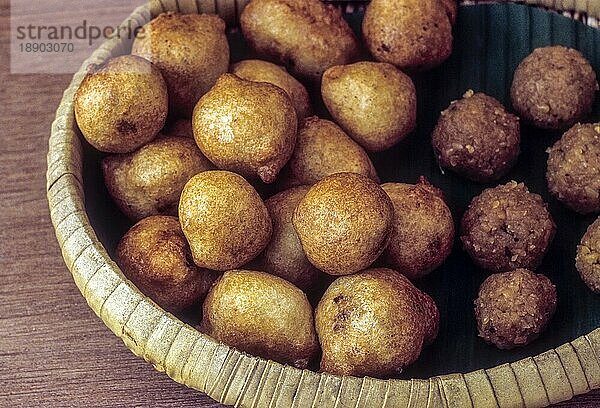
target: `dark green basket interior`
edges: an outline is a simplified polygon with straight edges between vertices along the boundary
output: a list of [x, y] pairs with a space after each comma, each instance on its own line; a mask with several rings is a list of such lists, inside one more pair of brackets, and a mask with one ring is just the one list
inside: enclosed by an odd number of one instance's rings
[[[441, 66], [429, 72], [413, 75], [419, 98], [418, 128], [409, 138], [388, 151], [372, 156], [382, 181], [415, 182], [422, 174], [445, 193], [457, 224], [471, 199], [489, 185], [474, 184], [451, 173], [442, 174], [433, 157], [430, 141], [430, 134], [441, 111], [468, 89], [485, 92], [501, 101], [510, 109], [509, 89], [513, 73], [518, 63], [535, 48], [553, 44], [559, 44], [579, 49], [600, 73], [600, 31], [549, 11], [516, 4], [495, 4], [460, 7], [455, 31], [454, 52], [451, 58]], [[453, 253], [443, 266], [416, 284], [435, 298], [441, 314], [440, 332], [436, 341], [424, 350], [419, 360], [401, 374], [399, 378], [427, 378], [431, 376], [491, 367], [541, 353], [589, 332], [600, 326], [600, 296], [592, 293], [581, 281], [574, 266], [576, 246], [584, 232], [596, 216], [581, 216], [567, 210], [548, 194], [545, 179], [547, 150], [561, 135], [557, 132], [543, 131], [522, 125], [522, 151], [518, 164], [501, 183], [511, 180], [524, 181], [531, 191], [541, 194], [548, 203], [558, 227], [558, 232], [549, 253], [538, 271], [550, 277], [559, 292], [557, 312], [545, 333], [529, 346], [510, 351], [502, 351], [488, 345], [478, 338], [473, 310], [473, 302], [479, 286], [488, 274], [474, 266], [462, 249], [457, 238]], [[100, 240], [112, 255], [120, 238], [131, 225], [112, 203], [103, 184], [100, 167], [101, 155], [85, 144], [84, 165], [84, 181], [87, 210], [92, 224]], [[229, 34], [233, 61], [250, 57], [239, 31]], [[195, 325], [199, 318], [199, 307], [180, 317], [185, 321]], [[362, 11], [346, 16], [359, 34]], [[600, 104], [597, 100], [589, 121], [600, 121]], [[323, 117], [329, 117], [319, 100], [315, 100], [316, 112]], [[271, 189], [263, 188], [263, 194], [268, 195]]]

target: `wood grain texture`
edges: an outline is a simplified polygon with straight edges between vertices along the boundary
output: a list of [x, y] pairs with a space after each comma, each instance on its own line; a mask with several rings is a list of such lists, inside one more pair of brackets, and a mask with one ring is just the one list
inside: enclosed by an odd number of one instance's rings
[[[117, 338], [93, 314], [79, 293], [61, 257], [48, 216], [44, 179], [47, 140], [52, 119], [62, 93], [70, 80], [70, 76], [9, 75], [7, 46], [8, 6], [4, 0], [1, 4], [0, 104], [3, 108], [0, 125], [4, 133], [1, 148], [0, 172], [4, 181], [0, 195], [4, 208], [0, 215], [0, 269], [2, 276], [0, 297], [0, 406], [97, 406], [101, 407], [150, 406], [192, 406], [213, 407], [220, 406], [201, 393], [187, 389], [153, 370], [152, 366], [133, 356]], [[369, 398], [369, 390], [378, 388], [380, 382], [367, 380], [354, 384], [353, 380], [342, 384], [342, 392], [362, 389], [364, 398]], [[591, 407], [600, 405], [600, 393], [591, 393], [559, 406]], [[426, 391], [435, 384], [427, 381], [415, 381], [411, 388]], [[332, 377], [323, 381], [323, 387], [331, 387], [336, 380]], [[312, 380], [309, 376], [301, 379], [308, 383]], [[278, 398], [287, 398], [281, 391]], [[445, 386], [453, 387], [450, 380]], [[282, 373], [283, 380], [289, 377]]]

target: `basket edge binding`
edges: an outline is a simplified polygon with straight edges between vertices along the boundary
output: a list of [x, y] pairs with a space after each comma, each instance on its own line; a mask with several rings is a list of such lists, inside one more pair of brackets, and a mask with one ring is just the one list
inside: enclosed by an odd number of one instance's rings
[[[121, 338], [130, 350], [176, 381], [203, 392], [223, 403], [242, 407], [259, 406], [303, 407], [348, 405], [373, 407], [420, 406], [433, 407], [542, 406], [566, 400], [600, 386], [600, 328], [547, 352], [512, 363], [466, 373], [449, 374], [424, 380], [384, 380], [368, 378], [344, 377], [298, 369], [242, 353], [210, 338], [166, 312], [137, 290], [124, 276], [98, 240], [85, 211], [82, 174], [82, 146], [77, 132], [73, 110], [73, 97], [86, 72], [87, 66], [129, 51], [131, 40], [115, 38], [106, 42], [85, 61], [65, 92], [53, 123], [49, 144], [47, 178], [47, 194], [52, 221], [64, 260], [81, 292], [92, 309], [115, 335]], [[237, 13], [248, 0], [228, 0], [230, 7], [211, 8], [212, 0], [155, 0], [136, 9], [123, 24], [131, 23], [134, 28], [143, 25], [162, 11], [203, 12]]]

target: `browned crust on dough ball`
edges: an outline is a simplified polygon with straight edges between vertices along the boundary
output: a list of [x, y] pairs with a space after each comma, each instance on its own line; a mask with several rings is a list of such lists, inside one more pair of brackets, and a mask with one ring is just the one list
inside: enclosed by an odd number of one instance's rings
[[381, 254], [388, 244], [393, 222], [393, 206], [391, 200], [380, 186], [365, 176], [354, 173], [338, 173], [327, 177], [313, 186], [299, 203], [294, 213], [293, 224], [302, 244], [304, 250], [311, 263], [321, 270], [332, 275], [344, 275], [354, 273], [369, 267]]
[[220, 75], [227, 72], [229, 64], [229, 47], [225, 31], [225, 23], [219, 16], [206, 14], [182, 14], [171, 12], [162, 13], [145, 25], [134, 41], [132, 48], [132, 54], [141, 56], [152, 62], [161, 70], [166, 81], [169, 92], [171, 115], [190, 117], [194, 107], [200, 97], [212, 87]]
[[203, 305], [203, 320], [201, 324], [202, 331], [216, 339], [247, 353], [302, 368], [306, 367], [319, 348], [313, 320], [313, 310], [305, 294], [299, 289], [284, 279], [262, 272], [246, 270], [234, 270], [225, 272], [212, 288]]
[[191, 306], [198, 301], [204, 298], [217, 276], [216, 272], [198, 267], [193, 263], [189, 246], [184, 236], [177, 218], [169, 216], [154, 216], [143, 219], [133, 226], [119, 242], [116, 253], [119, 266], [125, 275], [146, 295], [170, 312], [178, 312]]
[[394, 206], [395, 221], [390, 241], [383, 255], [383, 259], [391, 266], [412, 280], [417, 279], [427, 274], [442, 264], [452, 250], [454, 237], [454, 223], [451, 212], [444, 200], [443, 193], [431, 184], [422, 176], [416, 185], [396, 183], [386, 183], [381, 186], [390, 197]]
[[105, 183], [109, 193], [121, 211], [129, 218], [136, 221], [152, 215], [176, 215], [181, 192], [189, 179], [198, 173], [215, 168], [201, 153], [193, 139], [180, 137], [160, 137], [132, 153], [121, 155], [111, 155], [104, 158], [102, 162], [102, 166]]
[[417, 359], [423, 347], [433, 341], [437, 334], [439, 322], [439, 312], [433, 300], [414, 286], [406, 277], [391, 269], [380, 268], [366, 270], [357, 274], [338, 278], [327, 290], [316, 309], [315, 322], [323, 353], [320, 370], [333, 374], [341, 375], [370, 376], [380, 378], [385, 378], [396, 374]]
[[[400, 68], [413, 70], [430, 68], [439, 64], [449, 57], [451, 53], [453, 40], [451, 18], [452, 12], [443, 1], [437, 0], [372, 0], [367, 8], [363, 21], [363, 34], [367, 47], [376, 60], [393, 64]], [[448, 12], [450, 10], [450, 18]]]
[[252, 0], [243, 11], [240, 20], [244, 36], [252, 48], [259, 54], [287, 67], [291, 73], [313, 81], [318, 81], [326, 69], [334, 65], [346, 64], [354, 59], [358, 52], [359, 44], [352, 30], [342, 16], [341, 11], [332, 5], [325, 4], [319, 0]]
[[102, 64], [89, 66], [89, 71], [76, 92], [74, 102], [74, 111], [78, 126], [86, 140], [98, 150], [109, 153], [128, 153], [151, 141], [164, 126], [168, 111], [168, 97], [166, 84], [159, 70], [145, 59], [130, 54], [110, 59]]

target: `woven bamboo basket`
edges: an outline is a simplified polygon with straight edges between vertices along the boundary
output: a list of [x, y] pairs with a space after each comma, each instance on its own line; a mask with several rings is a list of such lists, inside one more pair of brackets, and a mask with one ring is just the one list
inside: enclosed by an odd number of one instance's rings
[[[115, 38], [106, 42], [87, 59], [65, 92], [52, 126], [49, 144], [47, 179], [47, 195], [52, 220], [65, 262], [72, 274], [76, 284], [90, 306], [115, 335], [119, 336], [130, 350], [176, 381], [203, 392], [221, 403], [244, 407], [491, 407], [539, 407], [566, 400], [600, 386], [600, 328], [555, 349], [511, 363], [467, 373], [444, 375], [423, 380], [382, 380], [369, 378], [343, 377], [299, 369], [245, 354], [207, 336], [160, 308], [126, 279], [98, 239], [89, 221], [84, 204], [82, 165], [82, 146], [73, 114], [73, 98], [89, 64], [99, 63], [110, 57], [130, 52], [131, 40]], [[185, 13], [217, 13], [233, 26], [247, 0], [156, 0], [136, 9], [123, 24], [141, 26], [163, 11], [179, 11]], [[597, 27], [600, 16], [600, 0], [526, 0], [528, 4], [547, 7]], [[360, 2], [342, 2], [344, 7], [352, 7]]]

